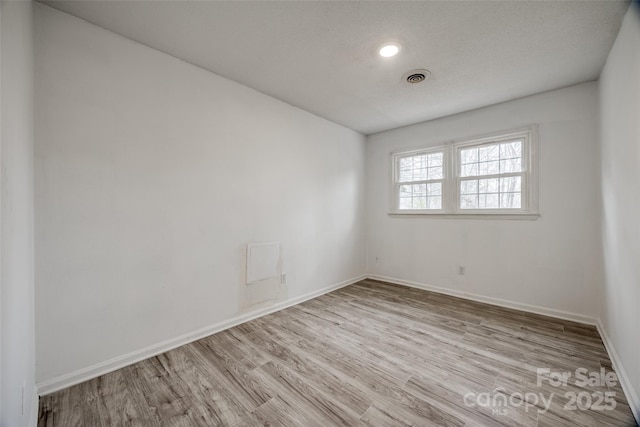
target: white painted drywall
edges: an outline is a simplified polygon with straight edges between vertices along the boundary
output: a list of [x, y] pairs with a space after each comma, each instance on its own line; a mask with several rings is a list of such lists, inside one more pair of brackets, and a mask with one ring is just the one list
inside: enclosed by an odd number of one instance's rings
[[36, 4], [36, 236], [37, 380], [45, 381], [224, 320], [240, 313], [245, 268], [244, 261], [247, 242], [280, 241], [289, 297], [296, 297], [365, 273], [364, 228], [360, 220], [364, 214], [364, 136], [49, 7]]
[[[591, 82], [369, 136], [367, 146], [367, 263], [368, 273], [469, 293], [593, 317], [596, 313], [597, 292], [601, 275], [601, 257], [599, 249], [598, 176], [597, 84]], [[535, 221], [519, 220], [484, 220], [389, 216], [389, 185], [390, 151], [404, 148], [439, 145], [449, 140], [515, 128], [539, 123], [539, 194], [541, 218]], [[466, 266], [466, 273], [463, 277], [457, 274], [457, 265]]]
[[0, 390], [0, 426], [19, 427], [35, 422], [34, 413], [37, 409], [38, 402], [35, 389], [35, 350], [33, 252], [33, 37], [32, 3], [28, 1], [12, 2], [3, 0], [0, 4], [0, 51], [1, 55], [0, 118], [1, 205], [0, 220], [1, 224], [0, 329]]
[[602, 219], [604, 266], [605, 276], [601, 318], [607, 334], [610, 338], [633, 388], [636, 417], [640, 414], [640, 402], [637, 397], [640, 392], [640, 306], [640, 85], [640, 4], [632, 4], [627, 14], [600, 78], [602, 190]]

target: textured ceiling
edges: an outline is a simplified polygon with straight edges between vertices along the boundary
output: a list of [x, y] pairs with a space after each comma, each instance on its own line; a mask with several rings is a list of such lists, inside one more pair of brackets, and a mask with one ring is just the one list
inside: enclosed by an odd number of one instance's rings
[[[629, 3], [617, 1], [496, 1], [353, 2], [315, 1], [280, 2], [268, 1], [76, 1], [42, 1], [71, 14], [365, 134], [372, 133], [464, 111], [581, 82], [597, 79], [616, 36]], [[416, 86], [402, 82], [402, 74], [414, 68], [427, 68], [433, 73], [430, 80]], [[377, 47], [388, 40], [400, 41], [403, 50], [396, 58], [384, 59], [377, 55]]]

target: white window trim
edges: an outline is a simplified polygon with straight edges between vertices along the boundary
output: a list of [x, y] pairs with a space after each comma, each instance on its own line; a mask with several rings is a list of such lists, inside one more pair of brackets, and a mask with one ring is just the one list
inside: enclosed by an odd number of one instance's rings
[[[451, 141], [436, 146], [398, 150], [390, 153], [390, 206], [389, 215], [396, 216], [404, 216], [477, 219], [523, 219], [534, 220], [540, 217], [538, 203], [538, 125], [531, 126]], [[526, 171], [522, 173], [522, 196], [522, 209], [459, 209], [459, 184], [460, 180], [458, 155], [459, 149], [470, 146], [501, 142], [515, 138], [525, 138], [522, 161], [526, 167]], [[399, 203], [398, 160], [402, 157], [424, 153], [444, 152], [444, 172], [442, 210], [399, 210]]]
[[[408, 150], [400, 152], [394, 155], [393, 160], [391, 183], [392, 187], [392, 212], [402, 214], [407, 212], [430, 215], [448, 213], [445, 209], [445, 191], [448, 181], [447, 171], [449, 170], [449, 166], [446, 162], [447, 156], [446, 148], [442, 146]], [[399, 173], [397, 165], [400, 158], [422, 154], [430, 154], [443, 152], [443, 179], [435, 180], [412, 181], [404, 183], [400, 183], [397, 179]], [[412, 210], [408, 211], [399, 209], [399, 188], [401, 184], [415, 184], [428, 183], [431, 182], [442, 182], [442, 208], [438, 209]]]

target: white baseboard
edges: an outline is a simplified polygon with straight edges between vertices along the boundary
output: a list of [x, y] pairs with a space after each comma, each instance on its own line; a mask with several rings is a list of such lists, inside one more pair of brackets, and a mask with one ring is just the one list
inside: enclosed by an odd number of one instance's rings
[[611, 360], [613, 368], [616, 372], [619, 381], [624, 392], [637, 423], [640, 425], [640, 400], [637, 393], [632, 384], [627, 374], [616, 350], [605, 328], [600, 319], [598, 319], [596, 326]]
[[42, 396], [80, 383], [165, 352], [248, 321], [270, 314], [349, 285], [365, 279], [367, 275], [361, 275], [309, 293], [280, 302], [274, 305], [239, 315], [229, 319], [147, 347], [87, 367], [82, 369], [41, 382], [37, 384], [37, 393]]
[[391, 277], [368, 274], [368, 278], [425, 290], [478, 302], [533, 313], [575, 322], [592, 325], [597, 325], [597, 319], [592, 317], [571, 312], [522, 303], [491, 297], [449, 289]]
[[38, 418], [39, 404], [39, 397], [37, 391], [37, 387], [33, 387], [33, 394], [31, 402], [31, 406], [29, 416], [28, 426], [37, 427]]

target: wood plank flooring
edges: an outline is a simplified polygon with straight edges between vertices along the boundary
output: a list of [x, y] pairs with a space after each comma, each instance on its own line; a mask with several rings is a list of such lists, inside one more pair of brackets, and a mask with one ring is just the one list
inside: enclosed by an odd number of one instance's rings
[[[39, 426], [480, 426], [636, 426], [620, 385], [577, 387], [573, 373], [580, 367], [590, 371], [611, 370], [611, 363], [595, 327], [492, 306], [387, 283], [366, 280], [290, 308], [268, 315], [67, 389], [40, 398]], [[536, 368], [573, 374], [566, 386], [537, 385]], [[606, 392], [615, 394], [615, 410], [586, 409]], [[582, 393], [581, 408], [567, 411], [565, 393]], [[483, 405], [482, 395], [496, 400], [496, 406]], [[547, 412], [539, 396], [552, 401]]]

